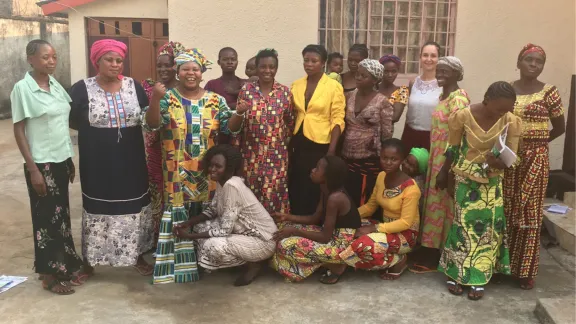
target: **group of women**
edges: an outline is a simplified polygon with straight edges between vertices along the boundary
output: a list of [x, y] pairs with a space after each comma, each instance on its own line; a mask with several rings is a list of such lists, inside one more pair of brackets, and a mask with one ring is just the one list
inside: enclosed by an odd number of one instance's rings
[[[90, 58], [99, 75], [77, 82], [68, 93], [51, 77], [58, 59], [52, 46], [44, 41], [31, 41], [26, 52], [32, 70], [15, 86], [11, 98], [16, 141], [25, 160], [25, 174], [30, 196], [35, 243], [35, 267], [48, 291], [67, 295], [93, 275], [95, 265], [133, 266], [143, 275], [153, 275], [153, 283], [188, 282], [199, 280], [199, 266], [206, 271], [244, 265], [244, 270], [234, 284], [240, 286], [253, 282], [265, 260], [289, 281], [301, 281], [322, 267], [321, 283], [336, 284], [349, 265], [357, 269], [379, 270], [380, 279], [395, 280], [408, 268], [408, 254], [419, 245], [426, 250], [409, 269], [416, 273], [439, 271], [446, 273], [448, 290], [455, 295], [463, 294], [463, 286], [470, 286], [469, 299], [481, 299], [485, 285], [495, 273], [511, 274], [520, 279], [521, 288], [532, 289], [538, 268], [539, 235], [548, 168], [548, 142], [564, 132], [563, 110], [557, 88], [537, 80], [547, 58], [542, 48], [529, 43], [518, 56], [519, 81], [492, 83], [481, 102], [473, 105], [459, 83], [465, 74], [461, 61], [454, 57], [439, 57], [440, 47], [431, 41], [421, 48], [422, 74], [404, 88], [394, 84], [402, 63], [394, 54], [371, 60], [366, 45], [354, 44], [347, 55], [349, 71], [336, 76], [325, 74], [328, 54], [322, 45], [308, 45], [302, 52], [305, 76], [289, 88], [275, 81], [280, 58], [274, 49], [261, 49], [246, 68], [248, 80], [236, 76], [239, 55], [233, 48], [223, 48], [217, 57], [223, 76], [202, 86], [202, 75], [212, 63], [200, 50], [171, 41], [157, 52], [157, 80], [146, 80], [141, 84], [121, 74], [128, 48], [123, 43], [105, 38], [92, 45]], [[74, 180], [73, 150], [67, 126], [78, 130], [83, 205], [81, 259], [74, 248], [70, 227], [68, 184]], [[407, 106], [407, 119], [402, 140], [392, 138], [393, 128]], [[155, 248], [155, 264], [148, 264], [141, 255]], [[506, 149], [519, 157], [512, 163], [502, 157]]]

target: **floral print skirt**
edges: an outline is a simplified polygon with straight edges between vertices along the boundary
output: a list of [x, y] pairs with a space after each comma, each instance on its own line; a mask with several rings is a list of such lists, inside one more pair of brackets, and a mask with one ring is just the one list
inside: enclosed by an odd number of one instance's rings
[[[292, 236], [277, 242], [276, 251], [271, 260], [271, 266], [289, 281], [294, 282], [301, 281], [313, 273], [325, 263], [342, 264], [345, 262], [338, 255], [347, 248], [350, 243], [354, 240], [355, 229], [343, 228], [339, 228], [334, 231], [332, 239], [327, 244], [319, 243], [302, 237]], [[288, 226], [296, 227], [302, 230], [320, 232], [322, 227], [314, 225], [291, 225]]]
[[76, 252], [71, 231], [69, 200], [69, 179], [74, 167], [72, 159], [57, 163], [36, 163], [45, 180], [47, 192], [45, 197], [38, 196], [31, 183], [31, 175], [24, 166], [26, 181], [30, 199], [34, 237], [35, 259], [34, 265], [36, 273], [54, 275], [69, 275], [79, 270], [83, 262]]
[[501, 177], [490, 178], [488, 183], [481, 183], [456, 175], [455, 215], [442, 253], [438, 270], [445, 273], [448, 277], [463, 285], [486, 285], [494, 273], [510, 274], [509, 250], [507, 245], [506, 222], [504, 214], [502, 184]]

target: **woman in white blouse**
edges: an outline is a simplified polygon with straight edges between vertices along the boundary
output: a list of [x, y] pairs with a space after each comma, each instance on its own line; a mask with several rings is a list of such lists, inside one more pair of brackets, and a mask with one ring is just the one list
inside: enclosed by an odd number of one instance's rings
[[438, 61], [440, 49], [440, 45], [433, 41], [429, 41], [422, 46], [421, 50], [420, 63], [422, 70], [422, 74], [416, 77], [409, 85], [410, 93], [406, 118], [406, 124], [401, 138], [408, 151], [414, 147], [430, 149], [430, 137], [432, 113], [439, 102], [439, 98], [442, 92], [442, 88], [438, 86], [436, 78], [436, 68]]

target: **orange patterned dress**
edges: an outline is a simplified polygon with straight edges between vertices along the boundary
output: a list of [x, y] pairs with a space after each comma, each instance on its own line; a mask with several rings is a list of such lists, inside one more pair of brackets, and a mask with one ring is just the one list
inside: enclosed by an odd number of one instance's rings
[[549, 177], [549, 120], [564, 115], [560, 96], [556, 87], [546, 84], [540, 92], [527, 95], [518, 95], [515, 107], [514, 114], [522, 119], [522, 138], [518, 154], [519, 164], [510, 169], [506, 169], [504, 181], [504, 203], [509, 241], [511, 269], [512, 275], [518, 278], [534, 278], [538, 272], [540, 244], [540, 235], [543, 218], [542, 208]]

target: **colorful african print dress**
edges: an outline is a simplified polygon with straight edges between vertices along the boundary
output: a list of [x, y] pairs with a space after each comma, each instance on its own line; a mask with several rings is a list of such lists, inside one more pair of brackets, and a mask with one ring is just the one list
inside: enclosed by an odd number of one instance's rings
[[487, 153], [500, 154], [494, 147], [501, 137], [505, 137], [506, 146], [516, 153], [521, 132], [521, 120], [511, 113], [504, 114], [489, 130], [484, 130], [478, 125], [469, 108], [453, 113], [448, 122], [450, 134], [447, 151], [453, 156], [452, 170], [455, 175], [455, 212], [442, 253], [438, 269], [452, 279], [462, 285], [486, 285], [494, 273], [510, 274], [510, 263], [506, 235], [506, 221], [503, 204], [502, 178], [504, 170], [491, 168], [487, 165], [485, 157]]
[[522, 119], [522, 142], [519, 149], [518, 156], [521, 162], [513, 168], [506, 171], [504, 181], [505, 213], [507, 218], [509, 238], [512, 275], [519, 278], [533, 278], [537, 276], [538, 272], [540, 245], [540, 235], [543, 218], [543, 203], [548, 182], [549, 172], [549, 119], [563, 116], [564, 112], [560, 96], [556, 87], [547, 83], [542, 90], [534, 94], [517, 96], [514, 114]]
[[288, 143], [294, 127], [294, 117], [289, 88], [285, 86], [275, 82], [270, 93], [265, 96], [260, 90], [259, 83], [256, 81], [245, 84], [239, 95], [239, 99], [251, 103], [253, 107], [246, 112], [240, 143], [240, 147], [244, 160], [244, 173], [248, 186], [253, 192], [269, 213], [280, 212], [289, 213], [288, 178]]
[[160, 102], [161, 126], [155, 130], [145, 126], [148, 131], [159, 130], [162, 143], [162, 159], [164, 186], [164, 205], [156, 254], [156, 259], [153, 284], [177, 282], [181, 283], [199, 280], [194, 242], [177, 238], [172, 232], [173, 225], [186, 221], [192, 216], [200, 215], [202, 208], [202, 204], [212, 197], [216, 186], [213, 182], [207, 179], [200, 166], [200, 162], [205, 152], [214, 145], [219, 132], [228, 132], [228, 120], [231, 114], [224, 98], [212, 92], [206, 91], [203, 97], [198, 100], [191, 100], [184, 97], [175, 89], [170, 89]]
[[[419, 204], [421, 193], [414, 179], [409, 179], [398, 186], [390, 189], [385, 188], [386, 172], [380, 172], [374, 190], [368, 202], [359, 208], [360, 217], [368, 220], [367, 225], [371, 223], [376, 226], [377, 232], [364, 235], [354, 240], [340, 255], [341, 259], [349, 265], [358, 269], [373, 270], [382, 270], [395, 266], [416, 246], [420, 221], [419, 216]], [[382, 209], [383, 223], [370, 219], [380, 206]]]
[[[163, 185], [162, 176], [162, 157], [160, 135], [158, 131], [145, 133], [145, 145], [147, 165], [148, 170], [149, 190], [151, 202], [150, 208], [154, 224], [154, 238], [156, 242], [158, 238], [160, 223], [162, 216], [162, 189]], [[147, 79], [141, 82], [149, 101], [151, 99], [153, 88], [156, 82], [150, 79]]]
[[438, 249], [442, 248], [449, 230], [453, 218], [454, 206], [453, 199], [446, 190], [440, 190], [436, 189], [436, 178], [445, 161], [445, 152], [448, 142], [448, 120], [451, 114], [468, 106], [470, 101], [466, 92], [462, 89], [458, 89], [448, 95], [446, 99], [440, 101], [432, 115], [431, 143], [430, 150], [430, 156], [424, 193], [424, 203], [421, 236], [421, 244], [425, 247]]
[[405, 105], [407, 105], [408, 104], [409, 96], [410, 95], [409, 90], [407, 86], [401, 86], [397, 89], [390, 95], [389, 100], [390, 104], [401, 103]]

